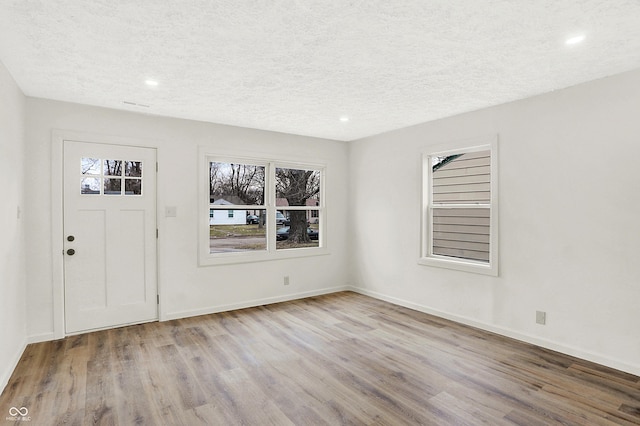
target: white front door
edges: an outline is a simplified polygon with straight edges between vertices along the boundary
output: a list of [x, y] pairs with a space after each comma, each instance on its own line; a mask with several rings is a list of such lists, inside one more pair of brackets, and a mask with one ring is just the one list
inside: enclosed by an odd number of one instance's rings
[[157, 319], [156, 236], [156, 150], [148, 148], [69, 141], [64, 140], [64, 245], [65, 329], [67, 334], [149, 321]]

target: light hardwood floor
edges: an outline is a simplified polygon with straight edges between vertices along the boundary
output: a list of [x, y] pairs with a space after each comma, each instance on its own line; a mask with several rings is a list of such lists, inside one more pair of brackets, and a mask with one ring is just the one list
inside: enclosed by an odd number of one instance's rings
[[29, 345], [0, 400], [0, 423], [18, 424], [8, 419], [10, 407], [27, 407], [31, 425], [133, 425], [239, 425], [321, 425], [364, 424], [405, 425], [424, 424], [443, 425], [510, 424], [533, 425], [566, 424], [585, 425], [640, 424], [640, 377], [624, 373], [354, 293], [346, 292], [254, 308], [160, 323], [150, 323], [69, 337], [62, 340]]

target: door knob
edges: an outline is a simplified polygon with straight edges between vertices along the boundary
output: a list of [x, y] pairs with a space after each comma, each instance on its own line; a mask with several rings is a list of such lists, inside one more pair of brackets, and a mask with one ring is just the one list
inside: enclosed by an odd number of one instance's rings
[[75, 254], [75, 250], [73, 249], [68, 249], [67, 252], [68, 255], [73, 255]]
[[69, 235], [67, 238], [67, 241], [71, 242], [75, 240], [75, 237], [73, 235]]

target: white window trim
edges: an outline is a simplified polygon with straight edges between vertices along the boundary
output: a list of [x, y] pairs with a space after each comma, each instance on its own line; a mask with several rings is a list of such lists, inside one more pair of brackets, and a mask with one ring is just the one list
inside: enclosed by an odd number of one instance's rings
[[[494, 276], [498, 276], [498, 261], [499, 257], [498, 238], [499, 221], [498, 202], [498, 135], [493, 136], [461, 141], [452, 142], [432, 147], [422, 155], [422, 187], [420, 257], [417, 262], [422, 265], [439, 267]], [[431, 204], [432, 194], [432, 167], [431, 158], [435, 156], [454, 155], [452, 154], [482, 151], [489, 149], [491, 153], [491, 161], [490, 170], [491, 174], [490, 223], [490, 245], [489, 264], [479, 262], [432, 254], [432, 208]]]
[[[199, 175], [198, 193], [199, 197], [198, 216], [198, 266], [209, 266], [248, 263], [324, 255], [329, 254], [326, 235], [327, 220], [325, 191], [326, 185], [326, 172], [327, 166], [323, 164], [300, 161], [290, 158], [278, 158], [271, 155], [236, 155], [207, 147], [200, 146], [198, 151], [199, 159]], [[320, 204], [317, 208], [320, 226], [319, 231], [319, 247], [297, 248], [276, 250], [276, 234], [275, 221], [269, 221], [265, 224], [267, 240], [267, 250], [230, 253], [210, 253], [209, 238], [209, 214], [210, 206], [208, 182], [209, 164], [212, 160], [222, 162], [241, 162], [252, 165], [265, 166], [265, 172], [268, 176], [267, 182], [271, 182], [271, 187], [265, 187], [265, 206], [250, 206], [251, 208], [267, 210], [267, 217], [274, 218], [277, 210], [275, 188], [275, 168], [301, 168], [321, 171], [322, 176], [320, 194]], [[286, 207], [286, 210], [309, 210], [307, 206], [292, 207]]]

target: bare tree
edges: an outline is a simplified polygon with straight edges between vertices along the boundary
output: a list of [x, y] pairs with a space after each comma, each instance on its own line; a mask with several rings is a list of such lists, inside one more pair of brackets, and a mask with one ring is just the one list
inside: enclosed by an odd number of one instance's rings
[[[246, 205], [264, 205], [265, 167], [243, 164], [211, 162], [209, 168], [210, 202], [222, 198], [229, 198], [236, 197]], [[307, 200], [316, 197], [320, 191], [320, 173], [316, 170], [305, 170], [281, 168], [276, 168], [276, 197], [287, 199], [289, 206], [306, 206]], [[307, 219], [305, 210], [290, 210], [290, 223], [289, 240], [296, 243], [302, 243], [310, 241], [307, 232]], [[259, 223], [260, 227], [264, 225], [265, 216], [262, 216]]]
[[[105, 177], [104, 182], [104, 189], [105, 193], [121, 193], [122, 180], [115, 177], [120, 177], [122, 174], [122, 160], [103, 160], [104, 167], [103, 172]], [[115, 176], [113, 178], [109, 178], [105, 176], [108, 176]]]
[[221, 198], [233, 196], [238, 198], [246, 205], [264, 205], [264, 184], [265, 174], [264, 167], [251, 165], [241, 164], [223, 163], [211, 162], [209, 175], [210, 185], [210, 198], [213, 200]]
[[[289, 206], [306, 206], [307, 200], [317, 196], [320, 191], [320, 173], [316, 170], [307, 170], [276, 168], [276, 197], [287, 199]], [[289, 220], [290, 220], [289, 239], [292, 243], [305, 243], [311, 241], [307, 232], [307, 223], [306, 210], [291, 210]]]

